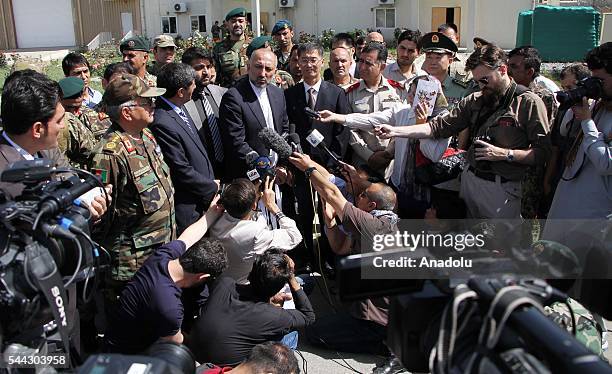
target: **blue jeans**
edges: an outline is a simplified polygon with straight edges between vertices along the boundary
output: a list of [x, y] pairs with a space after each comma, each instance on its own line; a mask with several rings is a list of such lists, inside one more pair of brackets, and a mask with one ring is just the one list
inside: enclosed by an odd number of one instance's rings
[[298, 341], [298, 332], [296, 331], [292, 331], [290, 332], [284, 336], [280, 342], [288, 347], [293, 350], [297, 349]]
[[347, 313], [337, 313], [320, 318], [313, 324], [306, 327], [306, 337], [311, 344], [325, 348], [343, 352], [377, 354], [388, 354], [388, 350], [383, 342], [386, 338], [386, 327], [380, 325], [374, 322], [355, 318]]

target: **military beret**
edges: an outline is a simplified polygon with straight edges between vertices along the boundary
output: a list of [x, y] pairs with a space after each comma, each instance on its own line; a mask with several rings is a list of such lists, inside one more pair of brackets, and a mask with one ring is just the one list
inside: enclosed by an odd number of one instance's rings
[[149, 41], [144, 38], [139, 36], [137, 36], [124, 40], [120, 45], [120, 51], [128, 50], [137, 51], [143, 51], [148, 52], [150, 49]]
[[241, 7], [237, 8], [236, 8], [227, 13], [225, 20], [227, 21], [234, 17], [246, 17], [247, 13], [246, 9]]
[[81, 95], [84, 89], [84, 82], [81, 78], [75, 77], [68, 77], [61, 79], [58, 83], [60, 87], [62, 95], [64, 99], [76, 97]]
[[159, 47], [163, 48], [168, 47], [172, 47], [176, 48], [177, 47], [172, 36], [163, 34], [156, 36], [154, 40], [154, 48]]
[[122, 74], [121, 76], [112, 80], [107, 87], [103, 96], [103, 103], [109, 107], [112, 106], [117, 106], [135, 99], [138, 97], [155, 97], [163, 95], [166, 91], [164, 88], [149, 87], [142, 79], [134, 75], [128, 74]]
[[269, 46], [273, 39], [269, 36], [260, 36], [255, 38], [254, 38], [248, 46], [246, 52], [247, 57], [251, 58], [250, 57], [255, 50]]
[[276, 22], [272, 30], [271, 34], [274, 35], [284, 30], [285, 29], [292, 29], [292, 23], [288, 20], [284, 19]]
[[420, 41], [420, 47], [421, 51], [425, 52], [444, 53], [449, 53], [454, 55], [458, 50], [458, 46], [449, 38], [443, 34], [439, 32], [431, 32], [423, 36]]

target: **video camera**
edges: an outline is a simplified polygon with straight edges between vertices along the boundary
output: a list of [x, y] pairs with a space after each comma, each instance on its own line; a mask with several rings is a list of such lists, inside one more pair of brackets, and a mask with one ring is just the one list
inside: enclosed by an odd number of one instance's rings
[[[3, 334], [2, 352], [8, 351], [15, 352], [30, 347], [37, 352], [51, 353], [57, 347], [56, 352], [71, 353], [70, 331], [76, 321], [72, 317], [76, 303], [76, 297], [67, 298], [67, 289], [76, 294], [74, 284], [82, 280], [88, 281], [93, 275], [96, 267], [102, 264], [97, 245], [91, 240], [88, 221], [89, 210], [80, 197], [97, 186], [104, 187], [95, 176], [86, 171], [69, 168], [56, 168], [51, 160], [37, 159], [31, 161], [20, 161], [12, 164], [0, 174], [0, 181], [11, 190], [20, 182], [25, 188], [12, 200], [4, 194], [0, 194], [0, 272], [2, 276], [0, 284], [0, 324]], [[56, 178], [61, 174], [63, 178]]]
[[556, 95], [557, 100], [560, 104], [559, 110], [565, 110], [576, 104], [580, 104], [583, 98], [585, 97], [596, 100], [600, 98], [603, 92], [603, 82], [600, 78], [592, 77], [588, 77], [578, 81], [576, 88], [570, 90], [557, 92]]

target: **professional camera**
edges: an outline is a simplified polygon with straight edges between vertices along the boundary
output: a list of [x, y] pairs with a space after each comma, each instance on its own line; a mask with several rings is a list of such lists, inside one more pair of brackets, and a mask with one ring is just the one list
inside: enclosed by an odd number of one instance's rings
[[[95, 265], [101, 264], [98, 248], [89, 236], [89, 211], [82, 200], [84, 194], [96, 187], [102, 186], [96, 177], [88, 172], [69, 168], [56, 168], [50, 160], [36, 159], [32, 161], [20, 161], [12, 164], [0, 174], [0, 181], [10, 190], [18, 186], [11, 183], [21, 183], [24, 187], [22, 192], [12, 200], [0, 194], [0, 325], [3, 335], [2, 352], [19, 353], [21, 349], [43, 354], [57, 352], [70, 353], [71, 345], [69, 335], [76, 322], [73, 315], [76, 304], [76, 292], [75, 283], [82, 280], [88, 281], [94, 275]], [[71, 296], [67, 299], [67, 289]]]
[[576, 104], [580, 104], [584, 97], [597, 100], [601, 97], [603, 90], [603, 82], [600, 78], [592, 77], [588, 77], [578, 81], [576, 88], [570, 90], [557, 92], [556, 97], [560, 105], [560, 109], [563, 110], [567, 109]]

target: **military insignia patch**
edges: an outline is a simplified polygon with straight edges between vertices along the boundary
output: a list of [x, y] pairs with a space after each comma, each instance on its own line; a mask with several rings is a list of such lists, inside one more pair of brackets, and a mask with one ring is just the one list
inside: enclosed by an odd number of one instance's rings
[[439, 38], [438, 35], [434, 35], [436, 34], [432, 35], [431, 42], [433, 43], [437, 43], [439, 42]]
[[106, 149], [112, 150], [116, 148], [116, 144], [113, 142], [108, 142], [105, 146]]
[[127, 43], [128, 47], [133, 48], [135, 46], [135, 42], [132, 40], [131, 40]]

